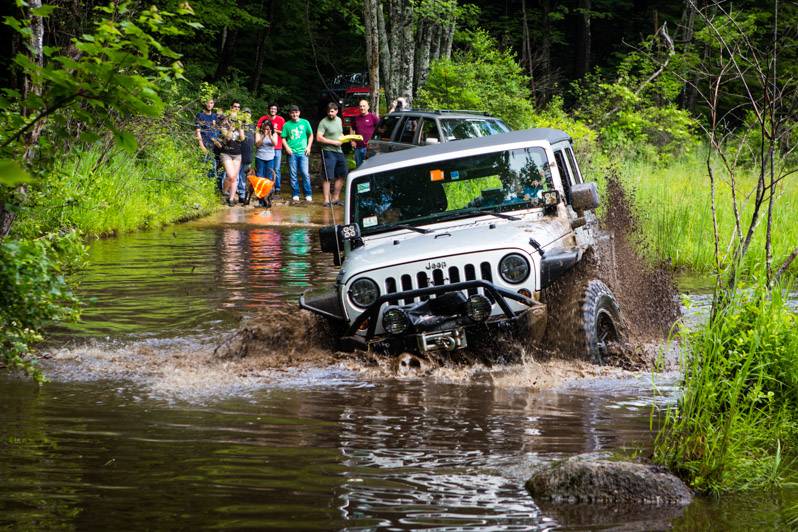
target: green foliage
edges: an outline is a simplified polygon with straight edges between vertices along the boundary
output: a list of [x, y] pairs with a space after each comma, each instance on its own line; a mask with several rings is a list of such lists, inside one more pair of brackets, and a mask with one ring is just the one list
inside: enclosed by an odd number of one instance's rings
[[420, 90], [415, 101], [418, 107], [483, 110], [501, 118], [515, 129], [522, 129], [530, 126], [533, 121], [534, 111], [530, 100], [529, 79], [524, 75], [513, 54], [507, 50], [499, 50], [495, 41], [485, 31], [478, 31], [472, 34], [468, 48], [454, 53], [452, 60], [439, 60], [432, 63], [426, 83]]
[[0, 362], [10, 367], [24, 370], [39, 382], [43, 382], [43, 376], [28, 355], [33, 345], [41, 340], [40, 329], [49, 322], [56, 320], [74, 320], [78, 318], [77, 300], [67, 280], [67, 274], [82, 266], [85, 255], [85, 248], [77, 233], [71, 232], [61, 236], [50, 234], [35, 239], [21, 240], [6, 239], [0, 242], [0, 352], [2, 356]]
[[687, 153], [696, 146], [695, 132], [698, 124], [688, 111], [679, 107], [675, 102], [685, 86], [680, 77], [686, 68], [686, 59], [680, 56], [670, 60], [667, 67], [661, 74], [653, 76], [666, 60], [656, 49], [656, 42], [653, 36], [643, 42], [640, 50], [627, 54], [618, 67], [613, 81], [598, 73], [589, 74], [571, 87], [576, 103], [576, 116], [597, 130], [603, 149], [640, 155], [659, 156]]
[[[30, 168], [41, 168], [41, 162], [52, 150], [59, 140], [77, 137], [73, 126], [80, 123], [83, 141], [95, 140], [98, 131], [107, 128], [118, 130], [118, 114], [158, 117], [165, 108], [158, 91], [159, 84], [182, 78], [183, 67], [177, 54], [157, 39], [181, 35], [184, 19], [191, 11], [181, 7], [174, 13], [160, 10], [154, 6], [135, 12], [132, 2], [121, 2], [96, 8], [98, 18], [93, 31], [74, 38], [69, 49], [46, 47], [44, 64], [40, 65], [26, 53], [18, 53], [12, 61], [37, 89], [24, 95], [16, 91], [6, 89], [0, 96], [0, 108], [5, 110], [0, 131], [0, 158], [19, 159], [29, 146], [26, 137], [45, 118], [49, 121], [47, 133], [39, 138], [38, 162]], [[5, 22], [25, 36], [31, 31], [29, 25], [8, 17]], [[121, 145], [131, 148], [130, 136], [118, 131], [116, 137]]]
[[57, 161], [49, 175], [31, 187], [28, 199], [20, 211], [20, 218], [14, 228], [15, 235], [32, 236], [65, 228], [74, 228], [89, 236], [104, 235], [163, 225], [200, 216], [213, 210], [219, 204], [214, 179], [207, 177], [208, 165], [202, 162], [196, 143], [188, 133], [176, 135], [168, 128], [158, 128], [139, 135], [139, 149], [133, 156], [123, 149], [114, 146], [110, 140], [74, 149]]
[[555, 96], [544, 109], [535, 112], [532, 122], [533, 127], [551, 128], [560, 129], [567, 132], [572, 138], [574, 142], [575, 149], [582, 157], [587, 156], [593, 152], [597, 147], [597, 133], [584, 122], [565, 112], [563, 105], [563, 99], [559, 96]]
[[694, 331], [682, 332], [688, 354], [684, 363], [683, 395], [675, 408], [667, 412], [663, 426], [655, 442], [655, 460], [679, 473], [699, 492], [716, 493], [771, 487], [782, 483], [787, 472], [785, 466], [795, 459], [798, 440], [798, 360], [794, 355], [798, 349], [798, 315], [789, 307], [787, 290], [776, 289], [771, 292], [755, 286], [749, 290], [739, 291], [726, 300], [705, 325]]
[[[676, 268], [709, 273], [715, 268], [710, 190], [707, 184], [706, 169], [706, 147], [673, 159], [665, 167], [660, 160], [643, 157], [615, 159], [621, 179], [627, 189], [632, 190], [640, 226], [641, 250], [653, 260], [667, 260]], [[798, 228], [793, 220], [793, 213], [798, 211], [798, 181], [786, 180], [777, 186], [779, 206], [773, 213], [774, 236], [772, 241], [774, 261], [777, 265], [786, 258], [798, 241]], [[713, 162], [719, 181], [717, 192], [717, 210], [718, 224], [721, 234], [732, 234], [734, 226], [730, 187], [718, 161]], [[766, 260], [764, 243], [766, 228], [764, 223], [757, 226], [750, 249], [740, 269], [741, 275], [748, 275]], [[740, 171], [737, 184], [740, 190], [751, 190], [756, 184], [756, 170]], [[749, 201], [741, 213], [743, 220], [750, 219], [752, 209]], [[791, 272], [798, 275], [798, 265], [793, 264]]]

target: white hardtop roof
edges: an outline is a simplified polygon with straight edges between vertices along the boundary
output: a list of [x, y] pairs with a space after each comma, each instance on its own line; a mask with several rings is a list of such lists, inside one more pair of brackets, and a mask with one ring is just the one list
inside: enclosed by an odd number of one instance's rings
[[452, 141], [443, 143], [410, 148], [392, 152], [378, 154], [366, 160], [360, 167], [349, 174], [348, 182], [360, 176], [393, 169], [429, 163], [438, 160], [446, 160], [506, 149], [515, 149], [531, 143], [539, 144], [545, 142], [552, 144], [564, 141], [570, 141], [571, 137], [566, 133], [560, 130], [547, 128], [533, 128], [476, 138]]

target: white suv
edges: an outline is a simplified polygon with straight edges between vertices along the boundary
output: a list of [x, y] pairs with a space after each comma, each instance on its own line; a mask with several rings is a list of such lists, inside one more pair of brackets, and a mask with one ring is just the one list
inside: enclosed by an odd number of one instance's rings
[[322, 291], [307, 291], [300, 299], [300, 306], [327, 318], [347, 343], [364, 348], [375, 347], [388, 351], [454, 351], [499, 328], [514, 328], [531, 340], [541, 340], [547, 326], [575, 331], [567, 337], [599, 362], [608, 342], [620, 339], [620, 312], [611, 291], [597, 279], [578, 280], [570, 310], [550, 320], [541, 292], [574, 268], [602, 240], [593, 211], [599, 204], [595, 183], [583, 183], [567, 133], [552, 129], [532, 129], [378, 155], [348, 175], [345, 223], [320, 230], [322, 250], [333, 254], [335, 263], [342, 265], [334, 286]]

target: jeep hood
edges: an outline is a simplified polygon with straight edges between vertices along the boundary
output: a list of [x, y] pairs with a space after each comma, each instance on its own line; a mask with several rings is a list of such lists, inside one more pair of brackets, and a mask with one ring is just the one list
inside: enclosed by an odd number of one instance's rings
[[[531, 237], [539, 238], [540, 222], [535, 223], [535, 233], [530, 231], [530, 224], [521, 222], [504, 222], [500, 221], [494, 224], [469, 225], [465, 227], [449, 228], [439, 228], [428, 234], [419, 234], [415, 233], [390, 236], [369, 241], [362, 247], [355, 250], [348, 255], [344, 264], [344, 281], [348, 280], [353, 275], [368, 271], [410, 262], [423, 261], [505, 248], [522, 249], [532, 253], [533, 247], [528, 243]], [[547, 238], [542, 242], [538, 242], [543, 246], [551, 242], [553, 238]]]

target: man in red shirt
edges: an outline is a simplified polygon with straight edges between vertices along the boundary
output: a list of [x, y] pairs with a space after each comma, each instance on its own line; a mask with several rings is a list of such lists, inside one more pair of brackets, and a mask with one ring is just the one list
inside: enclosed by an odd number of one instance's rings
[[261, 117], [256, 124], [259, 130], [264, 120], [269, 120], [272, 126], [272, 130], [277, 134], [278, 141], [274, 148], [275, 153], [274, 160], [275, 181], [274, 182], [274, 193], [278, 195], [280, 191], [281, 175], [281, 165], [283, 140], [281, 134], [283, 127], [285, 123], [285, 119], [278, 114], [279, 109], [277, 103], [272, 103], [269, 107], [269, 114]]
[[363, 136], [363, 141], [352, 142], [352, 146], [354, 150], [355, 161], [358, 168], [366, 158], [367, 144], [372, 137], [380, 118], [376, 114], [369, 112], [369, 103], [366, 99], [359, 101], [359, 106], [360, 114], [355, 117], [354, 133]]

